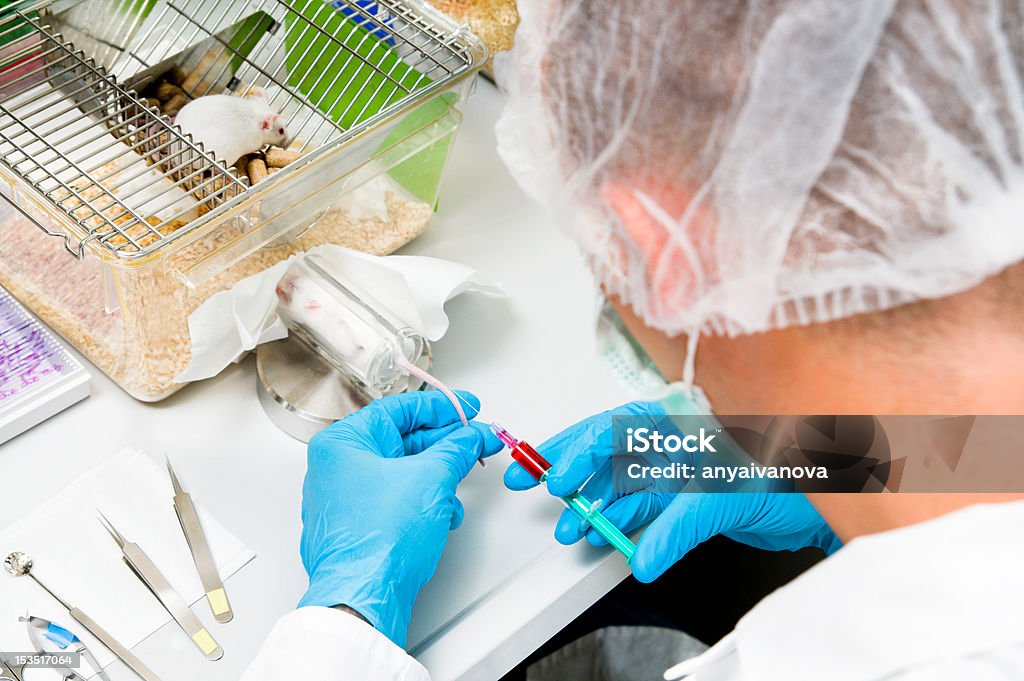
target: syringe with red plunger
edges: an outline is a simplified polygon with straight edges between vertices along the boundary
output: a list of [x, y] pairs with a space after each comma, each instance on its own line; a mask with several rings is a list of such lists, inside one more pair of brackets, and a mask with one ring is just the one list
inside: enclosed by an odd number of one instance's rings
[[[629, 564], [636, 547], [634, 543], [628, 538], [598, 510], [602, 502], [592, 502], [580, 493], [576, 492], [560, 499], [566, 507], [570, 509], [597, 531], [600, 535], [624, 555]], [[497, 423], [490, 423], [491, 431], [509, 448], [512, 458], [518, 463], [539, 482], [546, 483], [549, 469], [553, 466], [529, 444], [512, 436], [509, 432]]]

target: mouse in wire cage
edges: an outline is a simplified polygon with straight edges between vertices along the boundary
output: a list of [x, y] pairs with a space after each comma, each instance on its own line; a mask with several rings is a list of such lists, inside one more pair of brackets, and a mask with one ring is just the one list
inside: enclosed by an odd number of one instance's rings
[[258, 151], [269, 144], [286, 149], [290, 141], [283, 116], [272, 109], [266, 90], [253, 87], [248, 98], [230, 95], [208, 95], [196, 98], [180, 109], [174, 122], [185, 133], [190, 133], [194, 141], [201, 142], [206, 150], [231, 166], [242, 156]]

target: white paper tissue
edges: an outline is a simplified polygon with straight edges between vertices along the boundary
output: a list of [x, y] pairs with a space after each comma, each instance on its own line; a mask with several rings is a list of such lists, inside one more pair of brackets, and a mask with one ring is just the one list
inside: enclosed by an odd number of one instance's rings
[[[342, 270], [357, 284], [371, 293], [409, 326], [434, 342], [446, 333], [449, 322], [443, 306], [447, 301], [467, 291], [502, 293], [500, 288], [466, 265], [429, 257], [415, 256], [374, 256], [333, 245], [324, 245], [310, 250]], [[274, 289], [289, 268], [290, 258], [243, 280], [229, 290], [213, 295], [188, 318], [192, 345], [192, 361], [176, 379], [180, 382], [196, 381], [212, 377], [259, 344], [286, 337], [287, 330], [277, 313], [278, 300]]]
[[[127, 448], [108, 461], [82, 476], [37, 510], [0, 533], [0, 560], [13, 551], [27, 552], [35, 561], [32, 573], [64, 600], [88, 614], [121, 643], [131, 648], [171, 620], [167, 612], [122, 560], [119, 548], [98, 522], [96, 512], [99, 508], [126, 537], [143, 548], [172, 585], [191, 604], [201, 599], [204, 593], [172, 505], [173, 491], [166, 472], [147, 456]], [[17, 618], [27, 613], [54, 621], [78, 634], [104, 667], [114, 660], [113, 655], [74, 621], [62, 607], [27, 576], [15, 577], [0, 573], [0, 648], [10, 651], [31, 649], [25, 626]], [[225, 580], [256, 555], [200, 507], [198, 513], [220, 573]]]

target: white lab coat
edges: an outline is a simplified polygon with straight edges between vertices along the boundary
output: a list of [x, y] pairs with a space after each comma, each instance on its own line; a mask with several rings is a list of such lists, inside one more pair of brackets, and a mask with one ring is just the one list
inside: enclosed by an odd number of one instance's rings
[[[665, 676], [710, 681], [853, 681], [1024, 680], [1024, 501], [1005, 504], [975, 506], [925, 523], [853, 540], [836, 554], [766, 598], [741, 619], [734, 631], [710, 650], [669, 670]], [[398, 647], [355, 616], [324, 608], [303, 608], [280, 619], [243, 681], [277, 681], [283, 678], [315, 681], [430, 681], [425, 669]]]

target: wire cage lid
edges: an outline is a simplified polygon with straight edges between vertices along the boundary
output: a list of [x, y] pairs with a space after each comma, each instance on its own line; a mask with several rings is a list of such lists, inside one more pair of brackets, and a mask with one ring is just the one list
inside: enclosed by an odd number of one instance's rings
[[[16, 180], [11, 185], [34, 205], [46, 205], [59, 229], [40, 228], [63, 237], [67, 249], [81, 258], [89, 245], [120, 259], [137, 259], [151, 254], [247, 200], [249, 179], [184, 133], [138, 92], [169, 69], [185, 72], [182, 87], [190, 98], [222, 93], [242, 96], [256, 88], [266, 90], [270, 105], [286, 120], [302, 165], [384, 121], [402, 114], [458, 79], [476, 72], [487, 58], [481, 41], [417, 0], [87, 0], [15, 3], [0, 14], [0, 169]], [[275, 183], [287, 182], [289, 167], [273, 177]], [[4, 196], [30, 217], [13, 197]]]

